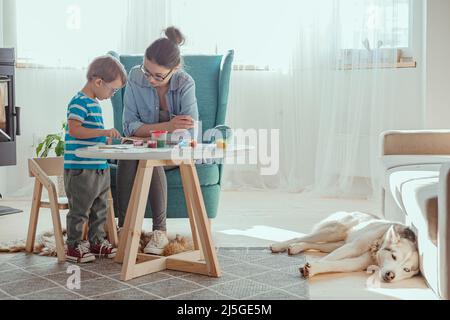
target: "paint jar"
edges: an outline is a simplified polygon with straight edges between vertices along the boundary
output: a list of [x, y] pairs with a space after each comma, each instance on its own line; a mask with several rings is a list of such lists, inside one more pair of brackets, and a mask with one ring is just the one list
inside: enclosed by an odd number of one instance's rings
[[153, 131], [151, 134], [151, 140], [156, 141], [157, 141], [157, 148], [165, 148], [167, 144], [167, 139], [168, 131]]
[[189, 144], [191, 148], [197, 148], [198, 144], [199, 143], [195, 140], [191, 140]]
[[133, 140], [133, 145], [136, 147], [142, 146], [144, 145], [144, 141], [142, 140], [135, 140], [134, 142]]
[[152, 149], [156, 149], [157, 147], [157, 141], [150, 140], [148, 141], [147, 142], [147, 147]]
[[227, 147], [227, 141], [226, 141], [223, 139], [218, 139], [220, 140], [216, 140], [216, 147], [219, 149], [226, 149]]

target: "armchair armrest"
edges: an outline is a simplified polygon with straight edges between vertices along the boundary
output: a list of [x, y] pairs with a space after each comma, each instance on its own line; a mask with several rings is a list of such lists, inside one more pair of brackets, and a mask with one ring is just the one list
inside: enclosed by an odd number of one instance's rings
[[450, 130], [405, 130], [403, 131], [387, 131], [382, 133], [380, 137], [381, 155], [450, 155]]
[[441, 168], [440, 172], [438, 198], [438, 232], [437, 236], [438, 252], [438, 266], [439, 292], [440, 296], [444, 299], [450, 299], [450, 245], [449, 241], [450, 235], [450, 163], [444, 163]]
[[222, 139], [227, 140], [231, 139], [233, 133], [232, 132], [232, 128], [226, 125], [219, 125], [215, 127], [206, 131], [204, 134], [203, 142], [206, 143], [213, 143], [217, 140]]

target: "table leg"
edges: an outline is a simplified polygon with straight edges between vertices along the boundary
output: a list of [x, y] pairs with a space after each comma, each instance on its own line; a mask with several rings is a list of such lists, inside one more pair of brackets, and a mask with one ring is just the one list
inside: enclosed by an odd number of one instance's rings
[[209, 276], [220, 277], [221, 274], [215, 249], [213, 244], [206, 211], [195, 164], [191, 162], [188, 164], [180, 164], [180, 170], [184, 171], [182, 176], [185, 195], [186, 197], [190, 197], [193, 210], [194, 221], [196, 222], [200, 242], [206, 263], [206, 266]]
[[141, 276], [166, 269], [176, 270], [195, 273], [215, 277], [221, 276], [216, 253], [211, 237], [210, 227], [205, 208], [195, 165], [193, 162], [180, 165], [180, 170], [188, 209], [190, 222], [196, 250], [189, 252], [185, 252], [168, 257], [155, 256], [142, 254], [138, 254], [138, 250], [152, 174], [154, 166], [167, 164], [152, 160], [142, 160], [139, 164], [125, 220], [125, 225], [121, 235], [116, 262], [123, 262], [121, 280], [126, 281]]
[[112, 247], [117, 247], [118, 243], [117, 227], [115, 219], [114, 208], [113, 199], [112, 195], [111, 190], [109, 190], [108, 195], [108, 204], [107, 221], [106, 225], [108, 232], [108, 236], [109, 242], [114, 246]]
[[123, 227], [119, 236], [119, 244], [117, 253], [115, 258], [115, 262], [119, 263], [123, 263], [125, 251], [125, 248], [127, 240], [127, 234], [126, 230], [129, 230], [130, 226], [131, 217], [136, 211], [135, 205], [137, 204], [136, 196], [137, 194], [137, 189], [141, 187], [138, 183], [137, 175], [138, 177], [138, 170], [136, 174], [131, 195], [130, 198], [127, 209], [124, 223]]
[[153, 171], [153, 167], [150, 161], [141, 160], [139, 164], [130, 201], [134, 201], [129, 206], [129, 210], [127, 210], [126, 223], [121, 239], [125, 246], [123, 263], [121, 275], [121, 279], [125, 281], [133, 278], [133, 270], [136, 263], [140, 239], [145, 212], [152, 175]]
[[199, 244], [199, 238], [197, 226], [195, 219], [194, 213], [194, 209], [192, 203], [192, 194], [191, 192], [187, 192], [185, 191], [190, 189], [188, 185], [189, 181], [189, 177], [186, 166], [180, 166], [180, 172], [182, 179], [183, 189], [185, 190], [184, 194], [185, 194], [186, 205], [188, 213], [191, 230], [193, 241], [195, 251], [196, 250], [201, 250], [201, 246]]

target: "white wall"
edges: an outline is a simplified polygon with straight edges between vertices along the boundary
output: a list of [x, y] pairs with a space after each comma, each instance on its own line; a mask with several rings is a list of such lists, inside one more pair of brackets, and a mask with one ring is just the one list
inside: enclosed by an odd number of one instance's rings
[[450, 65], [449, 61], [450, 53], [450, 0], [427, 0], [426, 25], [426, 86], [426, 126], [429, 128], [450, 128]]

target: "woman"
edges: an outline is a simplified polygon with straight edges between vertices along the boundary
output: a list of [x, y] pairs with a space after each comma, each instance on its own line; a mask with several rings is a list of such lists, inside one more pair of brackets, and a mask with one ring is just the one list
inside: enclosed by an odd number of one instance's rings
[[[157, 39], [146, 51], [143, 64], [133, 68], [130, 72], [124, 96], [124, 108], [123, 119], [124, 135], [129, 136], [149, 138], [152, 130], [165, 130], [170, 133], [182, 129], [189, 130], [194, 128], [194, 121], [198, 121], [198, 108], [195, 93], [195, 81], [182, 68], [182, 61], [179, 46], [184, 43], [184, 37], [180, 31], [174, 27], [169, 27], [165, 32], [166, 38]], [[165, 171], [171, 168], [154, 167], [149, 195], [149, 199], [153, 214], [153, 237], [143, 251], [146, 253], [161, 255], [164, 248], [168, 243], [166, 232], [167, 188]], [[117, 183], [119, 218], [119, 227], [123, 226], [125, 217], [138, 164], [138, 161], [119, 161], [117, 177]]]

